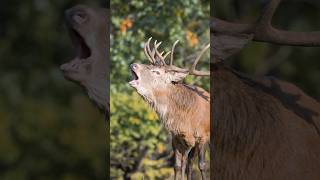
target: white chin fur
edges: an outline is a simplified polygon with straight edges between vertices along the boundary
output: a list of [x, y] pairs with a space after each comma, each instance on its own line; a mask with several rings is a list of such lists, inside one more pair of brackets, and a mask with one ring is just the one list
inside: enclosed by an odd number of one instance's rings
[[138, 82], [137, 80], [133, 80], [129, 82], [130, 86], [135, 87], [137, 87], [139, 83]]

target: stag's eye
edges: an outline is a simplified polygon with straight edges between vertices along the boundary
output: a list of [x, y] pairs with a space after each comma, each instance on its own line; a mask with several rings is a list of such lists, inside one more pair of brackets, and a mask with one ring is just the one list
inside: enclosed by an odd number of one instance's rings
[[158, 71], [153, 70], [152, 72], [158, 74], [156, 75], [160, 75], [160, 72]]

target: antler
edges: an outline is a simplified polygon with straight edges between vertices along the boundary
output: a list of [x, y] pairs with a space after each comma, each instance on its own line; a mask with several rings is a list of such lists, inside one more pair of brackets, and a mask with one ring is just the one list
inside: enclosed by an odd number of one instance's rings
[[[189, 69], [184, 68], [180, 68], [174, 65], [173, 64], [173, 58], [175, 47], [179, 40], [175, 41], [175, 42], [172, 47], [171, 51], [167, 52], [163, 57], [162, 55], [164, 52], [159, 53], [158, 48], [160, 46], [161, 42], [160, 41], [157, 45], [157, 41], [154, 42], [153, 50], [151, 50], [150, 45], [150, 43], [152, 37], [147, 40], [144, 46], [144, 52], [147, 57], [151, 63], [152, 64], [159, 64], [167, 67], [167, 70], [171, 71], [182, 72], [187, 73], [191, 75], [204, 76], [209, 76], [211, 72], [196, 70], [196, 66], [199, 61], [201, 57], [210, 46], [210, 44], [209, 44], [204, 47], [196, 58], [192, 65]], [[171, 52], [171, 57], [170, 62], [167, 66], [165, 59]]]
[[[155, 64], [166, 65], [165, 60], [166, 56], [170, 53], [170, 51], [168, 52], [163, 56], [162, 57], [163, 52], [159, 53], [158, 50], [158, 48], [162, 42], [157, 43], [157, 40], [154, 41], [154, 45], [152, 51], [150, 47], [150, 42], [152, 38], [151, 36], [145, 44], [144, 47], [144, 52], [148, 59], [151, 63], [151, 64]], [[160, 60], [161, 62], [158, 61]]]
[[210, 72], [204, 71], [199, 71], [195, 69], [197, 64], [199, 61], [201, 57], [210, 46], [210, 44], [207, 44], [201, 51], [195, 60], [191, 67], [189, 71], [190, 71], [190, 74], [201, 76], [209, 76], [210, 74]]
[[173, 44], [172, 48], [171, 59], [170, 58], [169, 70], [180, 72], [182, 72], [187, 73], [187, 71], [190, 75], [203, 76], [210, 76], [210, 72], [204, 71], [202, 71], [196, 70], [196, 66], [198, 63], [201, 57], [206, 51], [210, 46], [210, 44], [208, 44], [204, 47], [196, 58], [192, 65], [189, 69], [184, 68], [180, 68], [176, 66], [173, 65], [173, 55], [175, 47], [178, 42], [178, 40]]
[[246, 34], [253, 35], [253, 40], [258, 41], [264, 42], [268, 42], [282, 45], [305, 46], [320, 46], [320, 31], [308, 32], [294, 32], [282, 30], [277, 29], [272, 26], [271, 22], [274, 14], [281, 1], [282, 0], [270, 0], [257, 22], [253, 24], [246, 24], [232, 23], [213, 17], [211, 23], [212, 21], [211, 28], [212, 32], [220, 33], [233, 34]]

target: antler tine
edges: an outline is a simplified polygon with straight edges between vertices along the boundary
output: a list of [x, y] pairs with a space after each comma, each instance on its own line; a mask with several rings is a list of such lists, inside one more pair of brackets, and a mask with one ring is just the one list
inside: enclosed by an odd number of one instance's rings
[[153, 64], [154, 64], [153, 58], [149, 55], [148, 49], [151, 49], [147, 47], [150, 45], [148, 45], [152, 37], [148, 39], [148, 40], [144, 45], [144, 53], [149, 61]]
[[151, 51], [150, 46], [150, 44], [152, 37], [150, 37], [147, 42], [146, 45], [148, 56], [150, 59], [149, 59], [153, 65], [154, 63], [155, 65], [156, 61], [155, 56], [154, 58], [155, 52], [153, 51]]
[[190, 68], [189, 71], [190, 75], [205, 76], [209, 76], [210, 74], [210, 72], [204, 71], [200, 71], [196, 70], [196, 67], [201, 57], [206, 51], [207, 50], [209, 49], [210, 45], [211, 44], [207, 44], [201, 51]]
[[245, 34], [252, 35], [254, 41], [267, 42], [281, 45], [300, 46], [312, 47], [313, 46], [320, 46], [320, 31], [304, 32], [294, 32], [283, 30], [278, 29], [273, 27], [271, 23], [272, 18], [275, 12], [281, 1], [282, 0], [271, 0], [266, 6], [257, 22], [254, 24], [244, 24], [230, 23], [219, 19], [214, 17], [212, 19], [211, 25], [211, 29], [213, 33], [239, 34]]
[[168, 51], [163, 57], [164, 60], [171, 52], [172, 51]]
[[157, 40], [154, 41], [154, 44], [153, 49], [151, 52], [150, 43], [152, 37], [148, 39], [149, 40], [145, 43], [144, 50], [145, 54], [152, 64], [155, 64], [159, 58], [162, 64], [162, 65], [167, 66], [166, 61], [165, 63], [165, 59], [171, 52], [171, 57], [169, 67], [168, 65], [168, 69], [172, 71], [188, 73], [191, 75], [206, 76], [210, 75], [210, 73], [208, 72], [199, 71], [195, 69], [197, 64], [199, 60], [203, 54], [210, 46], [210, 44], [208, 44], [205, 48], [201, 50], [200, 54], [198, 55], [190, 69], [184, 68], [180, 68], [176, 66], [173, 65], [173, 55], [176, 44], [180, 41], [179, 40], [175, 41], [175, 42], [172, 47], [172, 51], [167, 52], [164, 56], [161, 55], [165, 52], [163, 50], [161, 53], [158, 51], [158, 47], [160, 46], [162, 42], [157, 43]]
[[[157, 61], [156, 56], [155, 58], [156, 52], [155, 51], [155, 47], [153, 47], [152, 52], [150, 49], [151, 55], [150, 55], [153, 59], [154, 63], [158, 62]], [[150, 48], [150, 41], [149, 43], [149, 50]], [[157, 41], [158, 40], [155, 40], [155, 44]]]
[[[199, 60], [203, 54], [210, 46], [210, 44], [209, 44], [203, 49], [202, 50], [191, 67], [189, 68], [191, 69], [184, 68], [180, 68], [174, 65], [173, 64], [173, 58], [174, 50], [176, 45], [179, 41], [180, 40], [176, 40], [172, 47], [170, 63], [169, 67], [172, 71], [188, 73], [191, 75], [205, 76], [209, 76], [210, 74], [210, 72], [200, 71], [196, 70], [195, 68]], [[168, 54], [167, 52], [166, 56]]]
[[165, 57], [167, 56], [162, 57], [164, 56], [162, 56], [163, 52], [159, 53], [158, 48], [161, 44], [163, 42], [159, 42], [158, 45], [156, 40], [154, 43], [154, 49], [158, 57], [161, 61], [162, 65], [166, 65], [165, 61]]
[[162, 65], [166, 66], [165, 59], [170, 53], [170, 51], [168, 52], [163, 56], [162, 56], [164, 52], [163, 50], [161, 53], [158, 51], [158, 49], [162, 42], [157, 42], [157, 40], [154, 41], [153, 49], [151, 51], [150, 43], [152, 39], [152, 37], [150, 37], [146, 43], [144, 45], [144, 52], [146, 56], [151, 63], [152, 64], [156, 64], [159, 59], [161, 60], [160, 65]]
[[268, 3], [266, 7], [263, 11], [260, 17], [258, 22], [260, 23], [258, 24], [268, 25], [266, 26], [271, 26], [271, 21], [275, 12], [279, 5], [281, 1], [282, 0], [270, 0], [269, 5]]
[[168, 65], [172, 66], [173, 64], [173, 60], [174, 50], [176, 45], [179, 41], [180, 40], [176, 40], [173, 45], [172, 48], [171, 53], [170, 64]]
[[157, 44], [155, 40], [155, 43], [156, 49], [160, 46], [162, 42], [160, 42]]

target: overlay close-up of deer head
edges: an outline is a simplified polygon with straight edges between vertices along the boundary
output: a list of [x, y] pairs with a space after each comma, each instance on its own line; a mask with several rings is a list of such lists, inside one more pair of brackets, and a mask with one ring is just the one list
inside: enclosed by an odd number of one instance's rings
[[89, 98], [103, 111], [109, 112], [108, 107], [109, 97], [108, 80], [109, 74], [108, 67], [109, 69], [108, 52], [108, 13], [107, 9], [101, 8], [95, 8], [83, 5], [78, 5], [65, 11], [65, 21], [73, 44], [75, 48], [75, 58], [69, 62], [61, 65], [60, 69], [63, 71], [65, 78], [78, 84], [84, 88], [88, 94]]
[[296, 86], [288, 82], [282, 81], [272, 77], [251, 77], [237, 71], [225, 64], [226, 59], [241, 50], [244, 46], [252, 41], [265, 42], [279, 45], [300, 46], [311, 47], [320, 45], [320, 32], [295, 32], [276, 29], [271, 24], [272, 18], [281, 0], [270, 0], [266, 5], [259, 19], [253, 24], [234, 23], [212, 17], [210, 25], [211, 31], [211, 57], [213, 61], [211, 65], [211, 75], [213, 83], [211, 87], [213, 105], [212, 109], [211, 138], [211, 178], [222, 180], [265, 180], [269, 179], [276, 180], [299, 180], [303, 179], [314, 180], [320, 179], [320, 173], [317, 169], [320, 165], [320, 103], [306, 94]]
[[[158, 50], [161, 42], [154, 41], [153, 47], [150, 46], [151, 38], [144, 45], [144, 54], [151, 64], [139, 64], [135, 63], [130, 66], [133, 80], [128, 83], [144, 98], [144, 100], [155, 110], [163, 125], [172, 135], [172, 144], [175, 155], [175, 180], [179, 179], [184, 179], [185, 170], [187, 167], [188, 175], [188, 179], [192, 179], [192, 166], [195, 156], [199, 155], [199, 168], [201, 173], [202, 179], [206, 179], [205, 152], [205, 145], [209, 142], [210, 132], [210, 94], [203, 89], [199, 87], [188, 85], [182, 83], [183, 79], [188, 75], [203, 76], [210, 76], [209, 72], [196, 70], [196, 66], [202, 55], [210, 48], [209, 44], [204, 47], [194, 61], [190, 68], [181, 68], [173, 65], [174, 53], [175, 47], [178, 41], [174, 43], [171, 50], [165, 54]], [[169, 64], [164, 59], [171, 53]]]

